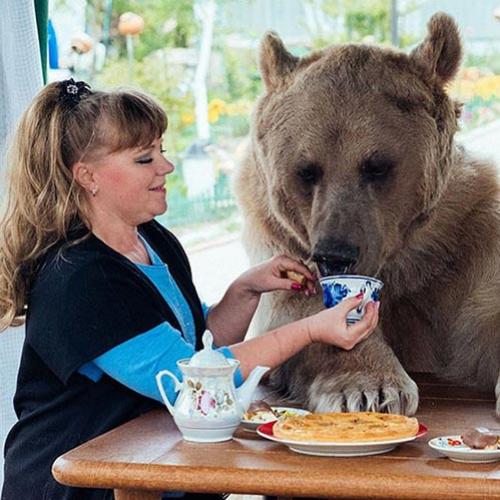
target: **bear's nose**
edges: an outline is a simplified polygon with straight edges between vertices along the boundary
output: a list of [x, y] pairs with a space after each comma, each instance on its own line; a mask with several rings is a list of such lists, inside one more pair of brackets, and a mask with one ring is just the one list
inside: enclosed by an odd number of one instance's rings
[[319, 242], [314, 248], [312, 259], [317, 265], [322, 276], [326, 276], [340, 274], [347, 274], [351, 273], [359, 257], [359, 247], [350, 243], [342, 241], [333, 241], [328, 241]]

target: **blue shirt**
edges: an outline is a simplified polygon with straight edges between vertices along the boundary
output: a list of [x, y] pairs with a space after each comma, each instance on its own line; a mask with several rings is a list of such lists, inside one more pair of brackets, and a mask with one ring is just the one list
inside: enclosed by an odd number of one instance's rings
[[[162, 401], [155, 379], [156, 374], [163, 369], [168, 369], [181, 381], [182, 375], [176, 364], [178, 360], [191, 357], [195, 351], [195, 329], [193, 317], [188, 305], [166, 265], [142, 237], [151, 261], [152, 265], [135, 264], [151, 280], [171, 308], [181, 327], [181, 332], [165, 321], [152, 329], [122, 343], [82, 366], [78, 371], [92, 380], [97, 381], [105, 374], [131, 389], [145, 396]], [[170, 401], [174, 402], [176, 398], [173, 381], [164, 377], [164, 387]], [[228, 346], [217, 349], [227, 358], [235, 358]], [[244, 380], [239, 369], [235, 373], [235, 385], [240, 386]], [[204, 314], [206, 319], [209, 309], [206, 304], [202, 304]]]

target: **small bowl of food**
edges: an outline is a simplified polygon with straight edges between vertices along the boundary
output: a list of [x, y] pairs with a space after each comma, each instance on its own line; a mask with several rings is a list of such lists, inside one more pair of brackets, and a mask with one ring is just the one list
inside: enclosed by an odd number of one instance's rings
[[256, 432], [257, 427], [262, 424], [274, 421], [284, 417], [309, 414], [310, 412], [306, 410], [298, 408], [270, 405], [264, 401], [253, 401], [248, 409], [244, 414], [241, 421], [241, 425], [244, 430], [251, 432]]
[[493, 430], [483, 427], [476, 427], [466, 430], [462, 435], [450, 435], [437, 437], [429, 441], [429, 446], [454, 461], [461, 462], [467, 462], [488, 463], [500, 461], [500, 430]]

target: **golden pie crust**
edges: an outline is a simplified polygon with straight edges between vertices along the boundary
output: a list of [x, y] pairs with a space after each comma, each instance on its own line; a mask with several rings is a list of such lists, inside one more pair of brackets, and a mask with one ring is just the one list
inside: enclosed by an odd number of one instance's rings
[[356, 413], [313, 413], [301, 416], [291, 416], [278, 421], [274, 424], [273, 433], [276, 437], [291, 441], [334, 442], [348, 443], [353, 442], [374, 442], [413, 437], [417, 434], [419, 426], [417, 419], [399, 415], [371, 412], [358, 412]]

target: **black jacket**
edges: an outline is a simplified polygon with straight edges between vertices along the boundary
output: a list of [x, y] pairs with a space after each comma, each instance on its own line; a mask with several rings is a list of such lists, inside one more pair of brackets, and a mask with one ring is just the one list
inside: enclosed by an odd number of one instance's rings
[[[52, 477], [50, 470], [53, 462], [58, 456], [80, 444], [156, 407], [159, 403], [134, 392], [105, 375], [97, 383], [78, 373], [80, 367], [117, 345], [166, 321], [180, 329], [175, 315], [150, 280], [130, 261], [92, 235], [76, 245], [53, 248], [44, 258], [29, 296], [25, 338], [14, 401], [18, 421], [8, 435], [5, 447], [5, 475], [1, 500], [92, 500], [112, 498], [112, 491], [71, 488], [60, 485]], [[169, 268], [192, 311], [195, 323], [198, 349], [205, 326], [201, 304], [192, 282], [189, 262], [180, 244], [174, 236], [153, 220], [139, 227], [139, 231]]]

